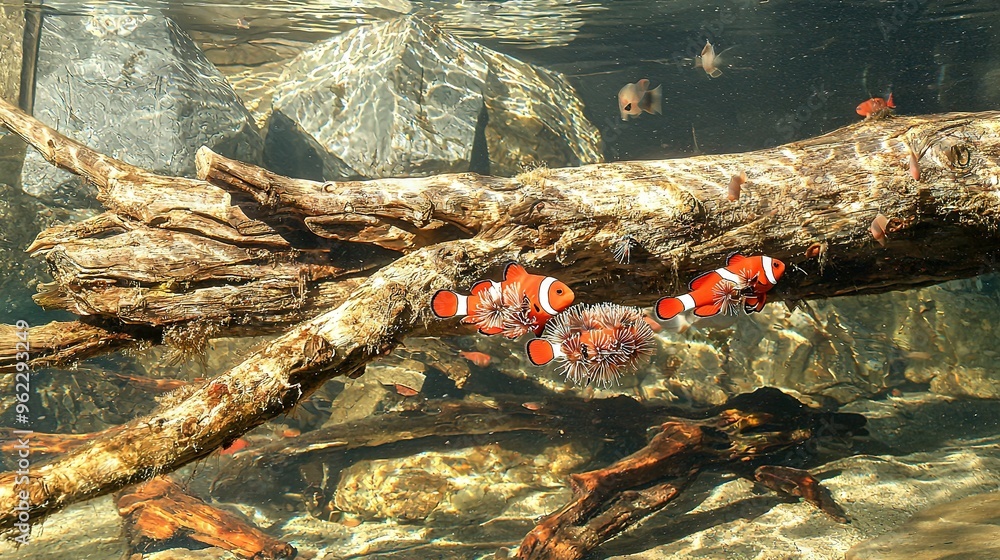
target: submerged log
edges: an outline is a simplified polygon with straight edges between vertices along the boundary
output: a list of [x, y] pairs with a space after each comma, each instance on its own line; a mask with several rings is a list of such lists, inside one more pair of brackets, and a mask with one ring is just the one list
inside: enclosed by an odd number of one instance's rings
[[[29, 358], [28, 363], [34, 368], [60, 366], [127, 346], [144, 339], [143, 328], [127, 329], [117, 324], [117, 329], [89, 324], [79, 321], [53, 322], [44, 325], [30, 327], [25, 335]], [[15, 371], [21, 349], [12, 344], [0, 349], [0, 372], [11, 372]], [[0, 325], [0, 336], [8, 340], [19, 340], [17, 327], [13, 325]]]
[[289, 560], [297, 555], [295, 548], [264, 533], [233, 514], [212, 506], [184, 492], [182, 488], [167, 477], [159, 476], [139, 486], [120, 493], [116, 501], [119, 512], [125, 519], [125, 531], [129, 538], [131, 549], [141, 552], [151, 545], [183, 537], [232, 552], [236, 557], [251, 560]]
[[[578, 560], [603, 542], [665, 506], [680, 494], [701, 468], [719, 463], [741, 473], [748, 462], [774, 461], [776, 455], [801, 445], [816, 437], [846, 437], [864, 434], [865, 417], [857, 414], [815, 411], [777, 389], [763, 388], [749, 394], [741, 394], [714, 409], [705, 420], [672, 419], [663, 424], [647, 446], [607, 467], [571, 476], [574, 499], [561, 509], [542, 520], [523, 540], [515, 556], [520, 559]], [[762, 465], [755, 471], [754, 480], [775, 491], [804, 498], [839, 522], [846, 522], [846, 516], [827, 491], [806, 471], [775, 465]]]
[[[203, 180], [159, 176], [95, 152], [0, 101], [0, 121], [55, 163], [92, 181], [109, 213], [95, 220], [42, 233], [31, 249], [47, 258], [56, 283], [43, 289], [42, 299], [81, 315], [153, 329], [150, 343], [169, 329], [190, 329], [204, 336], [279, 330], [310, 316], [221, 376], [165, 400], [157, 410], [50, 463], [33, 466], [28, 485], [14, 486], [14, 473], [0, 474], [0, 529], [13, 526], [19, 490], [28, 492], [32, 521], [72, 503], [107, 493], [194, 461], [292, 406], [334, 375], [360, 375], [367, 362], [434, 324], [427, 309], [430, 295], [439, 288], [465, 288], [509, 259], [555, 274], [572, 286], [580, 299], [647, 305], [703, 269], [717, 267], [731, 250], [763, 252], [802, 266], [809, 276], [786, 275], [776, 296], [795, 299], [906, 288], [976, 274], [997, 248], [1000, 113], [936, 115], [860, 123], [809, 141], [751, 153], [534, 171], [508, 180], [467, 174], [418, 179], [314, 184], [282, 178], [201, 152], [202, 173], [234, 193]], [[916, 136], [928, 144], [918, 181], [907, 170], [908, 147]], [[867, 228], [878, 211], [889, 217], [886, 250], [872, 240]], [[627, 237], [638, 245], [630, 264], [616, 264], [610, 249]], [[736, 202], [726, 199], [730, 178], [745, 171], [749, 179]], [[170, 256], [181, 253], [200, 262], [180, 262]]]

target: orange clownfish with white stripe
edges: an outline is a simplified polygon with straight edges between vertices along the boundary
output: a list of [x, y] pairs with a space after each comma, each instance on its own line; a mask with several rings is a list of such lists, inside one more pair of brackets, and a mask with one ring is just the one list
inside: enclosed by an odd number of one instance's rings
[[550, 319], [572, 305], [575, 296], [571, 289], [564, 283], [552, 277], [530, 274], [520, 265], [512, 262], [506, 265], [502, 281], [483, 280], [473, 285], [470, 295], [465, 295], [449, 290], [440, 290], [432, 296], [431, 305], [433, 313], [440, 318], [464, 316], [463, 322], [476, 325], [481, 333], [489, 335], [500, 334], [513, 340], [530, 331], [539, 336]]
[[746, 313], [761, 312], [766, 302], [766, 294], [781, 278], [786, 268], [782, 261], [766, 256], [746, 257], [737, 253], [729, 256], [725, 267], [704, 273], [692, 280], [689, 286], [689, 292], [680, 296], [662, 298], [656, 302], [655, 311], [658, 318], [662, 320], [670, 319], [682, 312], [692, 310], [695, 316], [708, 317], [720, 314], [735, 315], [741, 306]]

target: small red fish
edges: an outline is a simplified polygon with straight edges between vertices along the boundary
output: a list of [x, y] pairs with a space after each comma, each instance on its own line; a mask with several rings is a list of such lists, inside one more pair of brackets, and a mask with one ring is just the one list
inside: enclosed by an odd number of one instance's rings
[[572, 305], [575, 296], [571, 289], [564, 283], [552, 277], [530, 274], [521, 265], [511, 262], [505, 267], [502, 282], [483, 280], [473, 286], [470, 295], [463, 295], [450, 290], [440, 290], [432, 296], [431, 305], [433, 313], [440, 318], [465, 316], [462, 322], [477, 325], [481, 333], [488, 335], [500, 334], [513, 340], [530, 331], [539, 336], [550, 319]]
[[488, 354], [476, 351], [463, 351], [458, 354], [468, 360], [478, 367], [486, 367], [492, 362], [492, 357]]
[[663, 329], [662, 325], [661, 325], [651, 317], [648, 314], [644, 313], [642, 317], [643, 321], [650, 326], [651, 330], [655, 333], [661, 332]]
[[890, 93], [887, 99], [873, 97], [863, 102], [856, 107], [856, 112], [867, 119], [876, 119], [885, 117], [891, 115], [892, 111], [895, 107], [892, 93]]
[[398, 384], [393, 384], [394, 390], [400, 395], [404, 397], [412, 397], [418, 394], [417, 390], [405, 385], [396, 383]]
[[249, 442], [243, 438], [239, 438], [232, 441], [229, 445], [222, 448], [219, 452], [220, 455], [233, 455], [241, 450], [245, 449], [249, 446]]
[[702, 274], [690, 282], [688, 293], [675, 297], [664, 297], [656, 302], [655, 311], [659, 320], [669, 320], [683, 311], [694, 310], [694, 315], [700, 317], [709, 317], [721, 313], [729, 315], [736, 314], [741, 304], [746, 313], [760, 312], [766, 302], [766, 294], [781, 278], [786, 268], [782, 261], [766, 256], [745, 257], [739, 254], [733, 254], [728, 258], [726, 267]]
[[544, 404], [539, 402], [526, 402], [522, 403], [522, 407], [528, 410], [533, 411], [538, 411], [544, 408]]
[[739, 200], [742, 186], [746, 182], [748, 178], [745, 171], [741, 171], [739, 175], [733, 175], [728, 187], [727, 199], [730, 201], [734, 201]]

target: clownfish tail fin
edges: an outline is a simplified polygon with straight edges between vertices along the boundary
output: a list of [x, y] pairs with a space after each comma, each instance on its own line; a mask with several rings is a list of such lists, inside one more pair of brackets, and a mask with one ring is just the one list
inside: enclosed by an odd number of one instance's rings
[[537, 367], [548, 363], [553, 360], [555, 356], [553, 347], [551, 343], [544, 339], [533, 339], [526, 344], [526, 352], [530, 362]]
[[671, 319], [683, 311], [684, 311], [684, 304], [679, 298], [673, 297], [665, 297], [658, 300], [655, 305], [655, 312], [658, 319], [663, 320], [667, 320]]
[[432, 296], [431, 303], [432, 312], [439, 318], [450, 318], [459, 315], [461, 298], [467, 297], [449, 290], [439, 290]]

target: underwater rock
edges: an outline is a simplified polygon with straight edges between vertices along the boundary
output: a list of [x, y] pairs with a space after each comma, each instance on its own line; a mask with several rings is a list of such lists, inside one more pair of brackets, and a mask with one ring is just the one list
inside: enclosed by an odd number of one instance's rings
[[[13, 186], [9, 186], [0, 179], [0, 323], [12, 324], [21, 319], [32, 316], [37, 312], [37, 306], [32, 299], [37, 284], [47, 280], [45, 264], [38, 259], [24, 259], [24, 248], [28, 246], [41, 229], [47, 220], [44, 216], [40, 216], [44, 211], [40, 204]], [[13, 398], [13, 391], [5, 394]]]
[[1000, 493], [994, 492], [973, 496], [931, 507], [920, 511], [894, 531], [853, 547], [846, 554], [846, 560], [928, 560], [961, 558], [994, 559], [1000, 558]]
[[[245, 161], [260, 161], [262, 141], [252, 119], [223, 76], [212, 66], [184, 31], [154, 10], [131, 13], [106, 5], [83, 16], [48, 14], [44, 19], [37, 73], [35, 117], [69, 136], [114, 157], [156, 172], [179, 176], [195, 176], [195, 152], [202, 144]], [[25, 192], [49, 204], [80, 208], [93, 204], [94, 190], [80, 179], [45, 162], [35, 151], [28, 151], [22, 178]]]
[[102, 496], [82, 503], [73, 505], [45, 521], [43, 529], [36, 525], [28, 545], [17, 547], [18, 543], [12, 540], [0, 539], [0, 557], [24, 560], [63, 560], [69, 558], [121, 558], [126, 547], [122, 535], [122, 523], [112, 496]]
[[[20, 75], [22, 64], [22, 43], [24, 34], [25, 18], [24, 8], [3, 4], [0, 8], [0, 97], [16, 105], [20, 90]], [[13, 185], [17, 184], [21, 166], [25, 155], [25, 145], [21, 140], [4, 129], [0, 133], [0, 184]]]
[[489, 67], [484, 93], [488, 118], [485, 134], [490, 164], [490, 173], [503, 176], [514, 175], [528, 168], [572, 166], [603, 161], [602, 141], [599, 130], [584, 117], [582, 102], [564, 77], [560, 74], [537, 67], [502, 53], [483, 48], [477, 48]]
[[287, 59], [251, 67], [235, 66], [219, 68], [225, 75], [235, 91], [243, 101], [244, 105], [250, 112], [259, 129], [264, 130], [272, 109], [272, 98], [274, 89], [280, 82], [282, 73], [287, 64]]
[[343, 388], [330, 404], [331, 412], [323, 426], [330, 426], [363, 419], [386, 407], [393, 402], [392, 392], [378, 381], [364, 375], [356, 379], [348, 379], [344, 381]]
[[287, 63], [316, 42], [367, 24], [374, 23], [413, 11], [413, 5], [405, 0], [286, 0], [253, 4], [212, 4], [173, 3], [166, 8], [166, 13], [193, 37], [208, 58], [230, 82], [262, 130], [271, 112], [271, 96]]
[[568, 475], [589, 459], [589, 454], [583, 447], [573, 444], [549, 447], [537, 455], [529, 455], [490, 444], [448, 452], [428, 452], [404, 458], [361, 461], [344, 470], [336, 490], [335, 503], [338, 510], [357, 515], [367, 520], [392, 519], [403, 521], [423, 521], [437, 525], [457, 525], [485, 519], [501, 514], [509, 502], [534, 490], [565, 486]]
[[559, 74], [537, 68], [453, 36], [419, 18], [410, 16], [362, 27], [333, 38], [301, 54], [288, 65], [273, 96], [265, 156], [269, 167], [281, 173], [321, 180], [425, 175], [467, 171], [513, 173], [545, 156], [549, 166], [578, 165], [602, 160], [599, 131], [583, 116], [583, 105], [567, 81]]
[[[906, 395], [891, 402], [860, 400], [841, 410], [862, 413], [868, 418], [872, 439], [893, 444], [894, 454], [860, 455], [838, 459], [810, 469], [843, 507], [851, 523], [838, 524], [804, 501], [791, 503], [759, 489], [743, 478], [727, 481], [704, 473], [689, 490], [695, 501], [678, 503], [678, 509], [687, 512], [679, 517], [660, 515], [630, 532], [628, 541], [610, 541], [601, 548], [605, 558], [647, 560], [666, 558], [808, 558], [812, 560], [841, 560], [851, 546], [895, 529], [926, 508], [995, 490], [1000, 481], [1000, 449], [995, 429], [1000, 409], [994, 401], [953, 402], [927, 393]], [[980, 428], [969, 433], [969, 418], [984, 422]], [[636, 543], [664, 543], [638, 552]], [[894, 432], [901, 426], [907, 439], [898, 441]]]

